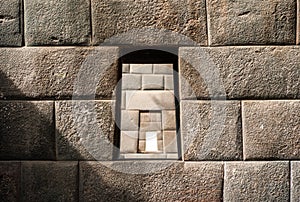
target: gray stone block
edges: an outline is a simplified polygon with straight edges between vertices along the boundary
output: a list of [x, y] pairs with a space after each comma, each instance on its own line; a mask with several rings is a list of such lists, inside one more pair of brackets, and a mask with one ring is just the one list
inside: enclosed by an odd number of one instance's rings
[[78, 201], [78, 162], [31, 162], [22, 162], [22, 201], [73, 201]]
[[175, 110], [163, 110], [162, 113], [162, 124], [163, 130], [176, 130], [176, 115]]
[[152, 66], [154, 65], [150, 64], [130, 64], [130, 72], [134, 74], [151, 74], [152, 72]]
[[277, 47], [246, 47], [194, 48], [179, 48], [181, 80], [181, 99], [193, 99], [196, 97], [200, 99], [206, 99], [216, 97], [222, 97], [226, 96], [229, 99], [265, 99], [300, 98], [300, 90], [299, 86], [300, 80], [300, 68], [299, 70], [300, 62], [298, 58], [300, 54], [300, 47], [293, 46]]
[[110, 101], [60, 101], [55, 103], [56, 119], [56, 129], [57, 127], [56, 136], [57, 158], [60, 160], [111, 160], [113, 153], [114, 129], [114, 122], [112, 109], [113, 103]]
[[295, 44], [296, 26], [296, 0], [271, 0], [267, 1], [255, 0], [242, 1], [242, 0], [237, 1], [225, 0], [208, 0], [207, 3], [208, 9], [209, 37], [210, 45], [230, 45], [253, 44]]
[[139, 123], [139, 111], [127, 110], [122, 110], [121, 113], [121, 130], [126, 131], [138, 131]]
[[167, 153], [177, 153], [177, 136], [176, 131], [163, 131], [163, 138], [164, 152]]
[[123, 153], [137, 153], [138, 145], [138, 131], [123, 131], [121, 132], [120, 143], [120, 152]]
[[90, 16], [90, 0], [63, 0], [46, 1], [40, 0], [24, 0], [24, 4], [25, 10], [24, 9], [25, 23], [25, 39], [27, 45], [85, 45], [89, 44], [91, 39]]
[[174, 90], [174, 84], [173, 75], [171, 76], [172, 75], [168, 75], [164, 76], [164, 81], [165, 89], [168, 90]]
[[23, 15], [22, 0], [0, 0], [0, 46], [22, 46], [23, 36]]
[[[222, 195], [223, 166], [222, 163], [214, 163], [210, 162], [200, 163], [188, 163], [159, 161], [155, 162], [143, 161], [125, 161], [121, 162], [80, 162], [80, 194], [80, 201], [168, 201], [221, 201]], [[146, 173], [144, 174], [130, 174], [125, 172], [136, 173]], [[153, 170], [158, 170], [154, 173], [149, 173]], [[113, 168], [118, 170], [113, 170]]]
[[118, 68], [117, 64], [118, 56], [118, 48], [112, 47], [79, 48], [67, 47], [40, 47], [38, 48], [24, 48], [20, 49], [8, 48], [4, 48], [0, 49], [0, 61], [6, 61], [0, 64], [0, 98], [4, 99], [17, 98], [36, 98], [43, 99], [54, 98], [59, 99], [71, 98], [72, 95], [94, 99], [94, 94], [96, 98], [109, 99], [113, 98], [113, 92], [117, 84], [118, 74]]
[[291, 202], [297, 202], [300, 198], [300, 162], [298, 161], [293, 161], [295, 162], [291, 162]]
[[0, 161], [0, 197], [1, 201], [5, 201], [9, 202], [20, 201], [21, 181], [21, 163], [19, 162], [15, 162], [9, 161], [11, 162], [6, 162], [2, 161], [1, 163]]
[[163, 75], [143, 75], [142, 80], [142, 86], [143, 90], [163, 90], [164, 88], [164, 79]]
[[187, 2], [183, 0], [173, 0], [169, 1], [153, 0], [139, 1], [131, 0], [127, 1], [111, 0], [104, 0], [100, 1], [96, 0], [92, 0], [92, 14], [93, 36], [94, 44], [99, 44], [104, 41], [108, 44], [117, 44], [152, 45], [168, 45], [189, 44], [198, 43], [202, 45], [207, 45], [206, 20], [206, 11], [205, 0], [194, 0]]
[[225, 163], [224, 188], [224, 201], [289, 201], [289, 162], [276, 162], [235, 162]]
[[141, 75], [125, 74], [123, 75], [122, 76], [122, 90], [140, 90], [142, 87], [142, 77]]
[[54, 104], [50, 101], [0, 101], [0, 132], [1, 136], [0, 147], [0, 159], [6, 159], [10, 160], [15, 159], [20, 160], [29, 159], [34, 160], [38, 159], [43, 160], [51, 160], [55, 158], [55, 127], [53, 119], [53, 112]]
[[243, 101], [243, 130], [244, 152], [244, 159], [300, 159], [300, 138], [299, 134], [300, 130], [300, 119], [299, 115], [300, 103], [299, 101]]
[[242, 139], [240, 105], [240, 101], [183, 101], [181, 105], [181, 132], [183, 140], [184, 158], [186, 160], [242, 160]]
[[154, 74], [173, 74], [173, 64], [154, 64], [153, 66]]

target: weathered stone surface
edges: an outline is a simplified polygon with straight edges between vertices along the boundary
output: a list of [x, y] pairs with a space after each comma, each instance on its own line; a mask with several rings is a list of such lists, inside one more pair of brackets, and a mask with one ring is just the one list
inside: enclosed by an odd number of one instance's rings
[[0, 64], [0, 98], [54, 98], [58, 99], [65, 98], [70, 98], [73, 94], [77, 96], [86, 96], [100, 98], [111, 99], [115, 87], [117, 83], [118, 76], [117, 58], [118, 60], [118, 48], [112, 47], [79, 48], [61, 47], [45, 47], [43, 48], [24, 48], [20, 49], [6, 48], [0, 49], [0, 61], [6, 61]]
[[177, 140], [176, 131], [164, 131], [163, 134], [163, 138], [164, 152], [167, 153], [176, 153], [177, 151]]
[[164, 88], [164, 76], [162, 75], [143, 75], [142, 84], [142, 88], [145, 90], [163, 90]]
[[152, 72], [153, 65], [151, 64], [130, 64], [130, 73], [143, 74], [151, 74]]
[[289, 162], [234, 162], [225, 164], [224, 195], [224, 201], [289, 201]]
[[20, 197], [21, 179], [21, 163], [19, 162], [0, 162], [0, 197], [1, 201], [5, 201], [9, 202], [20, 201]]
[[164, 85], [166, 90], [174, 90], [174, 83], [173, 76], [167, 75], [169, 76], [164, 76]]
[[123, 131], [121, 132], [120, 143], [120, 152], [123, 153], [137, 153], [138, 143], [138, 131]]
[[23, 12], [22, 5], [22, 1], [20, 0], [0, 0], [0, 46], [21, 46], [22, 44], [23, 27], [22, 16]]
[[78, 201], [78, 162], [22, 162], [22, 201]]
[[300, 68], [300, 47], [293, 46], [279, 47], [270, 47], [232, 47], [210, 48], [179, 48], [181, 80], [181, 86], [180, 91], [182, 99], [204, 98], [221, 97], [225, 96], [229, 99], [267, 99], [290, 98], [300, 98]]
[[295, 162], [291, 162], [291, 202], [297, 202], [299, 200], [300, 196], [300, 162], [298, 161], [293, 161]]
[[154, 64], [153, 66], [153, 70], [154, 74], [173, 74], [173, 64]]
[[240, 107], [240, 102], [236, 101], [183, 101], [181, 105], [181, 133], [183, 138], [184, 158], [186, 160], [237, 160], [242, 159], [242, 139]]
[[[222, 195], [223, 166], [222, 163], [214, 163], [210, 162], [202, 163], [183, 163], [175, 162], [171, 166], [164, 169], [170, 162], [129, 161], [124, 162], [115, 162], [111, 163], [101, 162], [80, 162], [80, 194], [80, 201], [221, 201]], [[155, 170], [160, 168], [163, 170], [153, 173], [148, 173], [153, 169]], [[125, 172], [120, 172], [110, 169], [114, 168], [125, 171]], [[147, 174], [130, 174], [126, 172], [134, 173], [142, 173]]]
[[55, 158], [55, 151], [54, 147], [55, 143], [55, 128], [53, 120], [53, 112], [54, 104], [50, 101], [2, 101], [0, 104], [0, 134], [1, 138], [0, 145], [0, 159], [6, 159], [10, 160], [15, 159], [21, 160], [26, 159], [32, 159], [51, 160]]
[[296, 34], [297, 32], [296, 41], [297, 45], [300, 45], [300, 19], [299, 21], [300, 15], [299, 16], [300, 13], [300, 5], [299, 7], [300, 3], [300, 0], [297, 0], [297, 30]]
[[109, 101], [60, 101], [55, 103], [56, 119], [56, 125], [57, 131], [56, 135], [57, 149], [57, 158], [60, 160], [111, 160], [113, 153], [114, 125], [115, 123], [113, 119], [112, 108], [113, 103]]
[[[112, 0], [106, 0], [100, 1], [96, 0], [92, 0], [92, 19], [94, 44], [99, 44], [104, 41], [109, 44], [131, 44], [140, 45], [144, 44], [151, 45], [168, 45], [189, 44], [193, 42], [196, 42], [202, 45], [207, 45], [206, 22], [206, 15], [205, 0], [192, 0], [187, 3], [186, 1], [182, 0], [170, 0], [172, 1], [154, 0], [139, 1], [131, 0], [126, 1]], [[118, 36], [118, 35], [123, 33], [123, 35]], [[104, 40], [111, 39], [108, 41]]]
[[176, 115], [175, 110], [163, 110], [162, 113], [162, 124], [163, 130], [176, 130]]
[[226, 0], [207, 0], [208, 9], [209, 37], [210, 45], [230, 45], [253, 44], [295, 44], [296, 26], [296, 0], [250, 0], [246, 1], [240, 0], [236, 1]]
[[243, 101], [243, 129], [244, 151], [244, 159], [300, 159], [300, 119], [299, 115], [300, 111], [300, 101]]
[[24, 12], [25, 20], [25, 37], [27, 45], [84, 45], [89, 44], [91, 39], [90, 16], [90, 0], [63, 0], [46, 1], [40, 0], [25, 0], [24, 2], [25, 8]]
[[139, 125], [139, 111], [126, 110], [122, 110], [121, 113], [121, 130], [126, 131], [138, 131]]
[[126, 74], [122, 76], [122, 89], [125, 90], [140, 90], [142, 86], [142, 77], [143, 76], [139, 75]]

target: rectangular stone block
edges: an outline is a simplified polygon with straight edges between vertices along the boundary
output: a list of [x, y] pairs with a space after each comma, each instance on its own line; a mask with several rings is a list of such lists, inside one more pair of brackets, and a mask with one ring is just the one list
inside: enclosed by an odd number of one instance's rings
[[144, 161], [121, 161], [117, 162], [80, 162], [80, 201], [147, 201], [151, 202], [158, 201], [222, 201], [222, 196], [223, 167], [222, 163], [207, 162], [195, 163], [189, 163], [166, 161], [158, 161], [154, 162]]
[[295, 161], [291, 162], [291, 202], [297, 202], [299, 200], [300, 196], [300, 162], [298, 161]]
[[176, 131], [164, 131], [163, 134], [163, 138], [164, 152], [167, 153], [177, 153], [178, 149], [177, 148], [177, 136]]
[[32, 99], [47, 99], [51, 98], [60, 99], [65, 99], [74, 97], [79, 99], [84, 98], [95, 99], [95, 97], [101, 99], [112, 99], [114, 90], [118, 81], [118, 69], [117, 62], [119, 53], [118, 48], [112, 47], [87, 48], [59, 47], [48, 47], [30, 48], [26, 47], [21, 49], [5, 48], [0, 49], [0, 61], [5, 61], [0, 64], [0, 99], [21, 99], [25, 98]]
[[138, 145], [138, 152], [141, 152], [139, 153], [144, 152], [145, 152], [146, 144], [145, 140], [139, 140]]
[[289, 162], [278, 162], [275, 161], [271, 162], [231, 162], [225, 163], [224, 196], [224, 201], [289, 201]]
[[152, 74], [153, 65], [151, 64], [130, 64], [130, 73], [135, 74]]
[[161, 112], [157, 111], [150, 111], [148, 112], [141, 112], [140, 114], [140, 118], [141, 122], [160, 122], [161, 120]]
[[181, 106], [181, 132], [183, 143], [183, 148], [184, 160], [189, 160], [193, 161], [198, 160], [242, 160], [242, 139], [240, 105], [240, 101], [182, 101]]
[[58, 160], [112, 160], [113, 151], [115, 124], [113, 117], [112, 107], [115, 103], [111, 101], [59, 101], [55, 103], [56, 125], [56, 146]]
[[121, 115], [121, 130], [126, 131], [138, 131], [139, 125], [139, 111], [129, 110], [122, 110]]
[[163, 130], [176, 130], [176, 114], [175, 110], [163, 110], [162, 113], [162, 126]]
[[185, 0], [172, 0], [168, 1], [154, 0], [139, 1], [131, 0], [124, 1], [116, 0], [104, 0], [100, 1], [96, 0], [92, 0], [92, 16], [93, 36], [94, 44], [100, 44], [106, 39], [105, 44], [118, 44], [151, 45], [189, 45], [194, 44], [207, 45], [206, 10], [205, 0], [192, 0], [187, 3]]
[[153, 66], [154, 70], [154, 74], [173, 74], [173, 64], [154, 64]]
[[123, 94], [120, 96], [122, 96], [121, 99], [121, 108], [123, 111], [126, 107], [126, 91], [121, 93]]
[[22, 162], [22, 201], [78, 201], [78, 162], [31, 162]]
[[160, 131], [161, 129], [161, 122], [141, 122], [140, 125], [140, 131], [145, 131], [143, 132], [152, 131]]
[[123, 131], [121, 132], [120, 151], [122, 153], [137, 153], [138, 145], [138, 131]]
[[29, 159], [32, 160], [55, 160], [55, 125], [53, 120], [54, 103], [50, 101], [0, 101], [0, 132], [1, 136], [0, 147], [0, 159], [14, 160], [12, 159], [21, 160]]
[[122, 64], [122, 73], [130, 73], [130, 64]]
[[0, 46], [22, 46], [23, 39], [23, 14], [22, 1], [20, 0], [0, 0]]
[[142, 76], [140, 75], [127, 74], [123, 74], [122, 77], [122, 90], [140, 90], [142, 87]]
[[21, 163], [19, 162], [11, 162], [13, 161], [7, 162], [4, 161], [0, 162], [0, 197], [1, 201], [6, 201], [10, 202], [16, 201], [20, 201], [21, 183]]
[[268, 0], [264, 1], [258, 0], [240, 1], [220, 0], [207, 0], [208, 14], [208, 19], [209, 37], [210, 45], [230, 45], [253, 44], [295, 44], [296, 18], [296, 0]]
[[300, 111], [300, 101], [277, 101], [243, 101], [242, 105], [243, 111], [243, 130], [244, 152], [244, 159], [300, 159], [300, 119], [299, 115]]
[[164, 85], [166, 90], [174, 90], [174, 83], [173, 76], [169, 75], [165, 75], [164, 78]]
[[25, 12], [25, 36], [26, 44], [30, 46], [33, 45], [88, 45], [91, 39], [90, 18], [90, 0], [67, 0], [63, 1], [59, 0], [50, 1], [34, 0], [25, 0], [24, 2]]
[[179, 48], [180, 65], [179, 66], [181, 74], [180, 89], [181, 99], [205, 99], [225, 97], [228, 99], [279, 99], [288, 98], [292, 99], [300, 97], [300, 90], [299, 86], [300, 80], [299, 73], [300, 60], [298, 60], [300, 52], [300, 47], [295, 46], [275, 47], [238, 47], [202, 48], [198, 47], [194, 48]]
[[164, 88], [164, 79], [163, 75], [143, 75], [142, 80], [142, 89], [145, 90], [163, 90]]

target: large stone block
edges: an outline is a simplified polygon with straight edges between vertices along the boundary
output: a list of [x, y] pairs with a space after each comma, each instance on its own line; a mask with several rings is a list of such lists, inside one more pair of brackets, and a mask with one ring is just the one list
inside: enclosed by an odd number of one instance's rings
[[113, 155], [114, 134], [115, 130], [114, 129], [115, 123], [113, 117], [113, 113], [112, 108], [113, 102], [109, 101], [60, 101], [55, 103], [56, 119], [56, 125], [57, 129], [56, 134], [57, 158], [60, 160], [111, 160]]
[[289, 201], [289, 162], [276, 162], [233, 162], [225, 164], [224, 187], [224, 201]]
[[21, 160], [26, 159], [30, 159], [51, 160], [55, 158], [55, 127], [53, 119], [53, 113], [54, 103], [50, 101], [2, 101], [0, 104], [0, 132], [1, 136], [0, 147], [0, 159], [6, 159], [10, 160], [15, 159]]
[[[83, 201], [221, 201], [222, 195], [223, 167], [222, 163], [214, 163], [210, 162], [200, 163], [186, 163], [159, 161], [155, 162], [143, 161], [124, 161], [122, 162], [80, 162], [80, 200]], [[142, 171], [146, 174], [131, 174], [126, 172], [136, 173]], [[157, 169], [163, 169], [151, 174], [150, 171]], [[167, 167], [170, 163], [171, 166]], [[110, 169], [114, 168], [118, 170]]]
[[86, 97], [94, 99], [94, 97], [99, 98], [112, 99], [112, 94], [117, 83], [118, 75], [118, 69], [117, 65], [118, 55], [118, 48], [112, 47], [79, 48], [67, 47], [44, 47], [42, 48], [24, 48], [20, 49], [6, 48], [0, 49], [0, 61], [5, 61], [0, 64], [0, 98], [43, 98], [54, 98], [59, 99], [72, 97], [72, 95]]
[[116, 0], [104, 0], [100, 1], [96, 0], [92, 0], [92, 16], [93, 36], [94, 44], [99, 44], [103, 42], [111, 44], [158, 45], [173, 45], [198, 43], [202, 45], [207, 45], [206, 20], [206, 11], [205, 0], [192, 0], [188, 2], [181, 0], [170, 0], [172, 1], [154, 0], [139, 1], [131, 0], [124, 1]]
[[20, 0], [0, 0], [0, 46], [20, 46], [22, 45], [23, 37], [23, 16], [22, 1]]
[[205, 99], [217, 97], [226, 97], [229, 99], [267, 99], [300, 98], [300, 67], [300, 59], [300, 47], [295, 46], [277, 47], [242, 47], [198, 48], [179, 48], [181, 83], [180, 91], [182, 99], [195, 99], [193, 98]]
[[227, 0], [208, 0], [207, 3], [208, 9], [209, 37], [210, 45], [230, 45], [253, 44], [295, 44], [296, 28], [296, 0], [250, 0], [246, 1], [240, 0], [235, 1]]
[[300, 162], [298, 161], [294, 161], [296, 162], [291, 162], [291, 202], [297, 202], [300, 198]]
[[25, 18], [25, 39], [27, 45], [84, 45], [89, 44], [91, 39], [90, 16], [90, 0], [56, 0], [52, 1], [34, 0], [25, 0], [24, 3], [25, 8], [24, 12]]
[[22, 162], [22, 201], [73, 201], [78, 201], [78, 162], [31, 162]]
[[299, 115], [300, 111], [300, 101], [243, 101], [243, 129], [244, 151], [244, 159], [300, 159], [300, 119]]
[[5, 201], [9, 202], [20, 201], [21, 178], [21, 163], [19, 162], [2, 162], [4, 161], [0, 162], [0, 197], [1, 201]]
[[240, 107], [240, 101], [234, 101], [183, 101], [181, 105], [181, 133], [183, 138], [184, 158], [186, 160], [238, 160], [242, 159], [242, 139]]

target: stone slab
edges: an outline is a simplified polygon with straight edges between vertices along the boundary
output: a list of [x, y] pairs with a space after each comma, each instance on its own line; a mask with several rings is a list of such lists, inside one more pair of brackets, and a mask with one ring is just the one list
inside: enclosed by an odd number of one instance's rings
[[240, 101], [183, 101], [181, 104], [181, 136], [182, 134], [184, 160], [190, 161], [203, 160], [242, 160], [242, 138], [240, 106]]
[[162, 113], [162, 126], [163, 130], [176, 130], [176, 114], [175, 110], [163, 110]]
[[177, 144], [177, 136], [176, 131], [163, 131], [163, 141], [164, 149], [164, 153], [177, 153], [178, 149]]
[[289, 98], [291, 99], [300, 98], [300, 90], [299, 86], [300, 80], [299, 76], [300, 72], [299, 65], [300, 67], [300, 47], [294, 46], [283, 46], [285, 47], [276, 46], [262, 47], [255, 46], [251, 47], [232, 47], [198, 48], [179, 48], [180, 65], [179, 66], [181, 74], [180, 89], [181, 99], [204, 99], [225, 97], [228, 99], [280, 99]]
[[257, 44], [295, 44], [296, 28], [296, 0], [271, 0], [267, 1], [255, 0], [242, 1], [242, 0], [237, 1], [225, 0], [207, 0], [208, 15], [209, 39], [211, 45], [234, 45]]
[[152, 74], [153, 65], [151, 64], [130, 64], [130, 73], [135, 74]]
[[26, 44], [30, 46], [35, 45], [88, 45], [91, 40], [90, 15], [90, 0], [76, 0], [78, 1], [70, 0], [63, 1], [59, 0], [50, 1], [34, 0], [25, 0], [24, 3], [25, 11], [24, 9], [25, 23], [25, 36]]
[[121, 115], [121, 130], [126, 131], [138, 131], [139, 127], [139, 111], [129, 110], [122, 110]]
[[244, 159], [300, 159], [300, 139], [299, 135], [300, 131], [300, 119], [299, 115], [300, 103], [299, 101], [243, 101], [242, 107], [243, 109], [243, 130], [244, 152]]
[[299, 200], [300, 196], [300, 162], [298, 161], [292, 161], [291, 164], [291, 202], [297, 202]]
[[231, 162], [225, 163], [224, 190], [224, 201], [289, 201], [289, 162], [278, 162], [275, 161], [271, 162]]
[[123, 131], [121, 132], [120, 145], [120, 152], [123, 153], [137, 153], [138, 147], [138, 131]]
[[[93, 200], [98, 201], [177, 201], [221, 201], [222, 193], [223, 167], [221, 163], [205, 162], [192, 164], [179, 162], [155, 161], [157, 162], [143, 161], [120, 161], [118, 162], [80, 162], [80, 201], [87, 201]], [[138, 172], [143, 174], [133, 174]], [[154, 169], [158, 172], [153, 173]], [[118, 170], [113, 170], [113, 168]]]
[[122, 90], [140, 90], [142, 87], [142, 76], [140, 75], [127, 74], [123, 74], [122, 77]]
[[14, 160], [55, 160], [55, 125], [53, 120], [54, 116], [53, 112], [54, 110], [54, 103], [51, 101], [0, 101], [0, 132], [1, 136], [0, 147], [0, 159]]
[[27, 47], [19, 49], [7, 48], [0, 49], [0, 61], [7, 61], [0, 64], [0, 98], [3, 99], [47, 99], [51, 98], [60, 99], [64, 99], [71, 98], [73, 94], [79, 97], [111, 99], [114, 97], [113, 93], [118, 81], [118, 68], [117, 64], [118, 56], [118, 48], [114, 47], [99, 47], [91, 48], [69, 47]]
[[1, 201], [6, 201], [10, 202], [16, 201], [20, 201], [21, 181], [21, 163], [19, 162], [15, 162], [9, 161], [11, 162], [5, 161], [7, 162], [4, 161], [0, 162], [0, 197]]
[[23, 38], [23, 14], [22, 1], [20, 0], [0, 0], [0, 46], [22, 46]]
[[173, 76], [167, 75], [165, 76], [164, 77], [164, 81], [165, 89], [168, 90], [174, 90], [174, 83]]
[[143, 122], [160, 122], [161, 120], [161, 112], [157, 111], [151, 111], [147, 112], [140, 112], [140, 121]]
[[143, 90], [163, 90], [164, 88], [164, 79], [163, 75], [143, 75], [142, 80], [142, 86]]
[[78, 201], [78, 162], [28, 162], [22, 162], [22, 201]]
[[111, 160], [113, 155], [114, 133], [115, 123], [113, 115], [112, 107], [114, 103], [111, 101], [59, 101], [55, 103], [56, 125], [57, 130], [56, 135], [57, 159], [60, 160]]
[[153, 67], [153, 73], [156, 74], [173, 74], [173, 64], [154, 64]]

